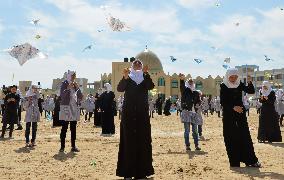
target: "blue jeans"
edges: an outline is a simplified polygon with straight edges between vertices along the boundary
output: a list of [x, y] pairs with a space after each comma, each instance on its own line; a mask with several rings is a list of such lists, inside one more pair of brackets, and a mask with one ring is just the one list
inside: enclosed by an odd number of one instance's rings
[[186, 146], [190, 146], [189, 138], [190, 128], [190, 124], [192, 127], [192, 134], [194, 141], [195, 147], [198, 147], [198, 130], [197, 125], [191, 124], [193, 123], [185, 122], [184, 123], [184, 136], [185, 144]]

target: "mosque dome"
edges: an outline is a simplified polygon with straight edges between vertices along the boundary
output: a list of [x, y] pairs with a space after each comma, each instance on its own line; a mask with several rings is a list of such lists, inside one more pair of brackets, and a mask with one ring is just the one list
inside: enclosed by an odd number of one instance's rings
[[152, 73], [163, 72], [163, 68], [160, 60], [156, 54], [149, 50], [148, 49], [146, 45], [146, 49], [138, 54], [135, 58], [136, 59], [140, 59], [138, 60], [142, 61], [143, 65], [148, 65], [149, 67], [149, 71]]

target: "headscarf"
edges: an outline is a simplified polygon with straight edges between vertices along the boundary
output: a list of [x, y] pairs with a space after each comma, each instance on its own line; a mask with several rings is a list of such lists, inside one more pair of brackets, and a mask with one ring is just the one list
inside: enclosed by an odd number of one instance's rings
[[[263, 96], [268, 96], [271, 92], [272, 91], [271, 84], [267, 81], [263, 81], [262, 85], [261, 92]], [[264, 86], [268, 87], [267, 88], [267, 90], [264, 89]]]
[[[239, 73], [238, 69], [234, 68], [229, 68], [231, 69], [228, 69], [223, 80], [223, 83], [229, 88], [237, 88], [239, 86], [240, 82]], [[234, 76], [232, 75], [236, 75], [238, 76], [237, 80], [233, 83], [232, 84], [229, 80], [230, 76]]]
[[67, 83], [71, 83], [72, 75], [76, 74], [76, 72], [75, 71], [71, 71], [69, 69], [67, 73], [66, 80], [69, 82]]
[[108, 92], [112, 91], [112, 87], [110, 83], [105, 83], [104, 86], [105, 87], [107, 92]]
[[137, 86], [138, 85], [144, 80], [143, 71], [142, 69], [140, 70], [134, 70], [133, 66], [134, 64], [134, 62], [138, 61], [142, 64], [142, 68], [143, 68], [143, 63], [139, 60], [135, 60], [132, 64], [132, 65], [130, 69], [130, 73], [129, 75], [130, 79], [131, 79], [136, 82]]
[[[186, 88], [190, 88], [192, 90], [190, 91], [195, 91], [195, 86], [194, 82], [190, 79], [185, 82], [185, 86]], [[192, 84], [189, 84], [189, 81], [192, 81]]]
[[36, 86], [32, 85], [28, 88], [30, 89], [26, 92], [26, 97], [30, 97], [35, 95], [35, 92], [34, 94], [33, 90], [35, 87]]

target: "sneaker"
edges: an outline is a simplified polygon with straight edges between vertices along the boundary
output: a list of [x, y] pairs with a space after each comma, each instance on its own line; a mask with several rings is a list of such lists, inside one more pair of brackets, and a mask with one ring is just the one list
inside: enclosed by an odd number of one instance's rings
[[201, 148], [197, 146], [195, 149], [195, 150], [200, 151], [201, 149]]
[[191, 151], [191, 150], [190, 146], [186, 146], [186, 151]]
[[73, 152], [80, 152], [80, 150], [76, 147], [72, 147], [71, 150]]

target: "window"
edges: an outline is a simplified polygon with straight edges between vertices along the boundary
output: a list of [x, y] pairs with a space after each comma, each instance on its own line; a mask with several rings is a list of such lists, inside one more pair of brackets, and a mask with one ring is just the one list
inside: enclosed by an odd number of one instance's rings
[[158, 86], [165, 86], [165, 79], [162, 77], [161, 76], [158, 80]]
[[172, 80], [171, 85], [172, 88], [178, 88], [178, 81], [176, 80]]
[[203, 88], [203, 83], [201, 81], [197, 81], [195, 86], [196, 86], [197, 91], [198, 90], [202, 90]]
[[257, 79], [257, 81], [264, 81], [264, 76], [258, 76]]
[[283, 79], [283, 74], [277, 74], [276, 76], [275, 74], [275, 79]]

